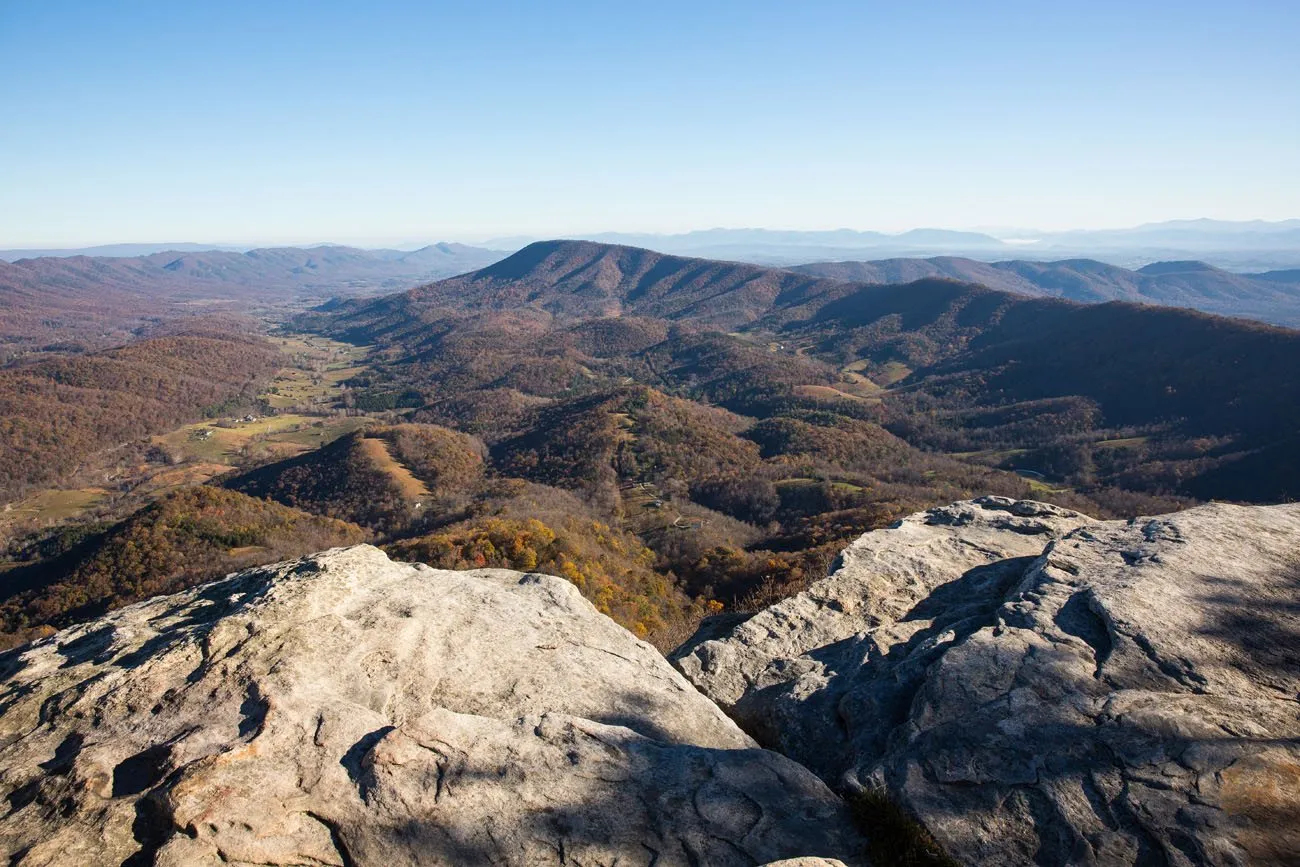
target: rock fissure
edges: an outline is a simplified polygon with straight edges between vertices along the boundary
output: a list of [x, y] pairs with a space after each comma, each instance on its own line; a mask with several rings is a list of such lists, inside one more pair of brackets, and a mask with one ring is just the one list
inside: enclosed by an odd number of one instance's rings
[[[961, 861], [972, 864], [1214, 864], [1269, 863], [1278, 851], [1300, 851], [1300, 799], [1284, 793], [1290, 774], [1300, 783], [1300, 659], [1284, 649], [1300, 639], [1296, 551], [1300, 549], [1300, 506], [1244, 507], [1214, 504], [1155, 519], [1100, 522], [1050, 506], [986, 498], [917, 514], [849, 545], [834, 572], [808, 590], [726, 629], [708, 629], [672, 655], [678, 670], [752, 732], [831, 782], [855, 788], [882, 785]], [[842, 642], [857, 633], [873, 650], [855, 655]], [[982, 581], [977, 569], [989, 569], [1001, 578]], [[1265, 821], [1269, 835], [1251, 829]]]

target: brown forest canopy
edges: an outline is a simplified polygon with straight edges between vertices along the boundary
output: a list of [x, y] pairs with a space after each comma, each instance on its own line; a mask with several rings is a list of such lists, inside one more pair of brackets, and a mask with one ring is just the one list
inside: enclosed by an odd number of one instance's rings
[[277, 348], [256, 337], [200, 332], [145, 339], [114, 350], [51, 359], [0, 370], [0, 501], [10, 501], [34, 486], [51, 484], [79, 466], [88, 456], [147, 435], [162, 432], [257, 395], [260, 386], [282, 362]]
[[43, 541], [61, 549], [52, 557], [0, 573], [0, 647], [15, 644], [62, 626], [158, 594], [177, 592], [242, 568], [303, 555], [332, 547], [363, 542], [367, 534], [359, 527], [213, 487], [198, 487], [173, 493], [114, 526], [85, 528]]

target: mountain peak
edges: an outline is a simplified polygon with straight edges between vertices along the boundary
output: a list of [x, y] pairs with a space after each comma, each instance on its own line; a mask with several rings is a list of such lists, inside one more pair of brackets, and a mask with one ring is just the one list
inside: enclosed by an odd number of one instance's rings
[[1138, 273], [1150, 275], [1164, 275], [1178, 273], [1195, 273], [1218, 272], [1222, 270], [1201, 261], [1191, 260], [1179, 260], [1177, 261], [1168, 261], [1154, 262], [1137, 269]]

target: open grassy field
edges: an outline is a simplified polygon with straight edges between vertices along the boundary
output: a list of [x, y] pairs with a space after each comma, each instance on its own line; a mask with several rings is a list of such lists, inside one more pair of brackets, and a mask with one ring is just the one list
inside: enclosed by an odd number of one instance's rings
[[260, 450], [268, 456], [291, 456], [326, 444], [369, 423], [369, 418], [354, 416], [313, 416], [291, 413], [263, 418], [250, 422], [204, 422], [186, 426], [153, 439], [156, 444], [164, 448], [176, 460], [236, 464], [249, 459], [251, 450]]
[[155, 473], [150, 476], [135, 489], [135, 494], [160, 494], [204, 483], [235, 468], [230, 465], [214, 462], [196, 461]]
[[1139, 446], [1147, 443], [1150, 438], [1146, 436], [1131, 437], [1097, 441], [1094, 445], [1095, 448], [1126, 448]]
[[878, 384], [884, 387], [888, 387], [904, 379], [912, 373], [912, 368], [899, 362], [889, 362], [876, 374], [871, 378]]
[[813, 398], [818, 400], [831, 401], [847, 400], [868, 403], [879, 403], [880, 399], [876, 397], [870, 397], [860, 394], [851, 393], [847, 388], [853, 388], [852, 384], [846, 383], [844, 388], [816, 385], [802, 385], [794, 387], [794, 393], [799, 396]]
[[358, 375], [366, 369], [365, 361], [371, 351], [369, 347], [356, 346], [316, 336], [284, 335], [271, 338], [285, 354], [289, 363], [277, 373], [262, 398], [276, 410], [300, 409], [304, 410], [325, 409], [336, 405], [341, 395], [341, 383]]
[[851, 390], [855, 393], [868, 396], [883, 393], [886, 389], [861, 373], [845, 368], [840, 371], [846, 381], [853, 386]]
[[421, 500], [429, 496], [430, 492], [423, 482], [413, 475], [409, 469], [393, 457], [385, 440], [370, 437], [360, 440], [360, 446], [369, 461], [392, 479], [403, 496], [410, 500]]
[[1053, 485], [1045, 481], [1029, 477], [1022, 477], [1035, 494], [1049, 494], [1064, 493], [1073, 490], [1067, 486], [1061, 486]]
[[104, 500], [109, 492], [102, 488], [85, 488], [70, 490], [48, 490], [6, 508], [0, 517], [15, 517], [37, 516], [50, 520], [59, 520], [74, 516]]

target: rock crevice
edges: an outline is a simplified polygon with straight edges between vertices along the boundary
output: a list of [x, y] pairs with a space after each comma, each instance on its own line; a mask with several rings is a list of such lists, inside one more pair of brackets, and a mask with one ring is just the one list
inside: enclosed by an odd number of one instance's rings
[[856, 541], [830, 577], [742, 623], [706, 629], [673, 656], [678, 669], [764, 743], [807, 765], [834, 786], [883, 788], [926, 825], [959, 860], [973, 864], [1207, 864], [1290, 863], [1300, 848], [1300, 632], [1300, 506], [1248, 507], [1214, 504], [1163, 517], [1104, 522], [1042, 504], [986, 498], [920, 513]]

